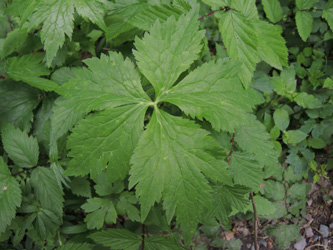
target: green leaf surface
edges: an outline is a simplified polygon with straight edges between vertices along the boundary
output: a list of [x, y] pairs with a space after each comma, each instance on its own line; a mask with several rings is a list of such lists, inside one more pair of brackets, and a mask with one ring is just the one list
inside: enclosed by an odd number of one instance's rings
[[90, 181], [83, 177], [76, 177], [70, 181], [70, 188], [73, 194], [84, 197], [88, 197], [89, 199], [91, 196], [91, 194]]
[[28, 34], [27, 30], [23, 29], [16, 29], [9, 33], [8, 34], [4, 41], [2, 48], [2, 53], [0, 54], [2, 58], [4, 58], [9, 55], [16, 51], [16, 52], [22, 47], [23, 47], [26, 40], [28, 36]]
[[325, 8], [322, 13], [322, 17], [326, 20], [329, 25], [332, 31], [333, 29], [333, 1], [331, 0], [329, 0], [327, 3]]
[[129, 18], [128, 22], [134, 26], [144, 30], [150, 30], [151, 26], [158, 20], [161, 22], [165, 21], [171, 16], [173, 16], [178, 20], [181, 14], [185, 14], [190, 10], [190, 6], [183, 6], [172, 4], [173, 5], [167, 4], [162, 4], [158, 5], [152, 5], [147, 7], [149, 8], [142, 8], [142, 10], [137, 13], [131, 18]]
[[309, 9], [312, 7], [315, 1], [313, 0], [296, 0], [296, 6], [300, 9], [302, 10]]
[[164, 250], [184, 250], [185, 248], [181, 246], [181, 244], [173, 239], [174, 238], [163, 236], [159, 237], [149, 237], [145, 239], [145, 249], [150, 250], [157, 250], [155, 249]]
[[74, 5], [76, 10], [78, 14], [84, 18], [84, 19], [89, 20], [93, 23], [98, 25], [101, 29], [105, 30], [106, 26], [104, 22], [104, 18], [105, 8], [107, 4], [106, 0], [97, 0], [93, 1], [87, 0], [73, 0]]
[[298, 32], [303, 41], [306, 42], [308, 38], [311, 33], [313, 25], [313, 19], [312, 14], [306, 11], [297, 11], [296, 14], [296, 24]]
[[226, 202], [231, 205], [230, 206], [238, 211], [242, 212], [246, 212], [247, 208], [250, 203], [248, 196], [250, 191], [249, 188], [243, 186], [237, 185], [233, 187], [226, 185], [225, 185], [221, 187], [221, 189], [219, 195], [223, 195]]
[[304, 140], [307, 136], [308, 135], [300, 130], [289, 130], [284, 132], [284, 136], [287, 142], [288, 143], [295, 144], [299, 143]]
[[232, 9], [237, 10], [243, 14], [247, 19], [253, 21], [253, 20], [257, 20], [259, 19], [256, 4], [256, 0], [231, 0], [233, 1], [229, 1], [229, 7]]
[[33, 113], [32, 111], [36, 108], [40, 101], [39, 97], [42, 95], [42, 92], [23, 83], [15, 82], [11, 80], [3, 80], [0, 85], [0, 127], [6, 122], [10, 123], [22, 130], [29, 131], [31, 126], [31, 121], [33, 118]]
[[124, 178], [128, 172], [129, 168], [129, 160], [138, 141], [143, 131], [143, 121], [145, 112], [148, 107], [141, 105], [129, 105], [108, 110], [105, 110], [88, 116], [83, 120], [73, 130], [73, 132], [69, 138], [67, 146], [71, 151], [68, 156], [74, 157], [70, 162], [65, 172], [66, 175], [82, 176], [91, 173], [93, 177], [99, 175], [106, 167], [112, 181]]
[[103, 227], [104, 223], [111, 224], [116, 223], [117, 215], [114, 205], [112, 201], [108, 199], [96, 198], [92, 198], [87, 200], [87, 203], [86, 203], [81, 206], [84, 210], [85, 212], [89, 213], [86, 217], [84, 221], [87, 223], [87, 228], [90, 229], [100, 229]]
[[[254, 197], [254, 202], [256, 206], [258, 216], [265, 216], [274, 214], [276, 210], [276, 208], [272, 202], [258, 195], [257, 195], [255, 196]], [[253, 211], [253, 209], [251, 206], [251, 211]]]
[[39, 5], [37, 11], [31, 16], [30, 21], [31, 21], [30, 28], [39, 26], [39, 24], [43, 23], [41, 34], [41, 39], [44, 44], [44, 47], [46, 51], [46, 57], [48, 66], [50, 66], [60, 47], [62, 47], [65, 41], [65, 33], [70, 39], [73, 31], [74, 7], [72, 2], [64, 0], [49, 0], [51, 1], [46, 1]]
[[281, 131], [285, 131], [288, 127], [290, 122], [290, 120], [288, 112], [284, 109], [276, 109], [273, 114], [273, 117], [275, 125], [279, 127]]
[[53, 171], [45, 167], [38, 167], [32, 171], [31, 178], [31, 184], [34, 190], [36, 197], [40, 202], [43, 209], [46, 209], [53, 212], [58, 218], [58, 222], [62, 216], [63, 212], [63, 203], [64, 201], [62, 188], [59, 187], [57, 181], [54, 177]]
[[259, 190], [261, 184], [263, 184], [263, 179], [264, 175], [258, 162], [253, 159], [254, 158], [252, 154], [247, 153], [233, 152], [230, 162], [230, 172], [234, 179], [235, 184], [246, 186], [250, 188], [255, 191]]
[[7, 227], [15, 216], [16, 214], [16, 208], [20, 206], [22, 198], [21, 191], [19, 184], [14, 177], [12, 177], [7, 165], [4, 161], [2, 157], [0, 157], [0, 222], [1, 220], [0, 227], [0, 234], [5, 232]]
[[42, 76], [46, 76], [50, 74], [50, 71], [41, 62], [44, 56], [45, 55], [38, 53], [40, 54], [31, 54], [25, 55], [21, 57], [11, 57], [6, 60], [6, 70], [9, 77], [17, 81], [23, 81], [34, 87], [47, 91], [57, 91], [58, 85], [54, 82], [48, 79], [41, 77]]
[[138, 209], [133, 205], [135, 205], [139, 202], [138, 201], [137, 197], [135, 197], [134, 193], [125, 191], [120, 195], [119, 200], [116, 207], [118, 213], [123, 215], [127, 214], [128, 217], [133, 221], [140, 221], [140, 213]]
[[57, 250], [92, 250], [94, 246], [90, 244], [86, 243], [67, 243], [63, 245], [62, 246], [57, 248]]
[[286, 42], [282, 36], [281, 37], [281, 32], [278, 28], [273, 25], [263, 21], [258, 21], [254, 23], [254, 27], [257, 33], [259, 43], [258, 44], [258, 55], [260, 59], [266, 62], [272, 66], [278, 69], [282, 70], [282, 67], [288, 65], [288, 50], [286, 46]]
[[254, 154], [256, 160], [261, 164], [267, 166], [276, 166], [278, 163], [278, 154], [275, 150], [274, 144], [272, 142], [269, 135], [266, 131], [264, 125], [252, 116], [249, 120], [249, 124], [241, 127], [236, 133], [235, 140], [243, 150], [247, 151]]
[[141, 244], [141, 236], [124, 229], [108, 229], [106, 230], [94, 233], [89, 236], [89, 238], [93, 239], [96, 243], [101, 244], [104, 246], [110, 247], [112, 249], [136, 250], [138, 249], [138, 248]]
[[135, 43], [136, 48], [133, 52], [139, 68], [141, 71], [154, 87], [156, 96], [157, 97], [169, 89], [175, 82], [181, 73], [187, 69], [198, 57], [202, 46], [200, 43], [204, 35], [204, 31], [198, 31], [198, 27], [199, 23], [197, 22], [198, 8], [195, 8], [186, 15], [182, 15], [176, 22], [175, 16], [171, 16], [165, 23], [161, 24], [160, 21], [155, 22], [151, 29], [149, 35], [147, 32], [142, 39], [136, 38]]
[[314, 96], [306, 93], [307, 92], [302, 92], [300, 93], [299, 93], [294, 97], [294, 101], [299, 105], [305, 108], [309, 108], [313, 109], [322, 107], [323, 106], [320, 100]]
[[258, 43], [257, 40], [257, 35], [252, 23], [247, 20], [241, 13], [233, 10], [231, 10], [218, 15], [219, 19], [219, 27], [225, 45], [227, 49], [227, 52], [230, 57], [243, 63], [241, 71], [242, 72], [239, 76], [243, 84], [247, 87], [252, 78], [252, 76], [258, 61], [257, 50]]
[[320, 138], [316, 138], [310, 137], [308, 140], [308, 145], [313, 148], [318, 149], [324, 148], [326, 145], [325, 141]]
[[[193, 71], [176, 86], [172, 88], [161, 96], [161, 101], [169, 102], [177, 105], [186, 113], [201, 120], [204, 118], [211, 122], [214, 129], [218, 131], [222, 129], [231, 132], [242, 124], [246, 124], [248, 119], [246, 112], [252, 111], [256, 104], [261, 103], [261, 98], [250, 88], [245, 90], [240, 82], [235, 75], [240, 69], [239, 63], [227, 59], [223, 60], [219, 60], [215, 63], [214, 61], [205, 64]], [[242, 95], [241, 99], [237, 98]]]
[[294, 69], [290, 68], [289, 69], [285, 69], [281, 72], [280, 76], [276, 76], [272, 78], [272, 83], [274, 87], [274, 91], [280, 95], [287, 95], [295, 92], [296, 88], [296, 73]]
[[7, 124], [2, 127], [1, 135], [4, 148], [8, 155], [14, 162], [18, 166], [24, 168], [29, 168], [37, 165], [39, 153], [39, 149], [37, 139], [32, 137], [29, 137], [27, 132], [21, 130], [16, 128], [12, 124]]
[[87, 113], [92, 110], [116, 107], [122, 105], [137, 103], [144, 103], [151, 104], [151, 100], [142, 89], [140, 77], [133, 64], [128, 58], [124, 60], [123, 56], [117, 53], [111, 52], [109, 56], [101, 55], [100, 59], [96, 58], [87, 59], [83, 62], [88, 65], [88, 69], [84, 68], [75, 71], [75, 78], [71, 79], [66, 83], [61, 86], [60, 91], [63, 96], [71, 99], [66, 106], [70, 107], [79, 113], [85, 112]]
[[271, 22], [275, 23], [279, 21], [283, 18], [283, 13], [280, 2], [277, 0], [262, 0], [262, 2], [264, 9], [265, 13], [267, 17]]
[[146, 130], [140, 139], [131, 161], [133, 165], [130, 171], [130, 189], [136, 184], [136, 193], [139, 198], [141, 206], [141, 220], [144, 221], [154, 203], [160, 201], [163, 196], [164, 206], [167, 213], [167, 217], [170, 221], [175, 213], [178, 222], [183, 230], [187, 242], [190, 236], [194, 233], [197, 221], [201, 216], [204, 207], [210, 206], [212, 198], [210, 194], [211, 190], [203, 174], [215, 181], [230, 181], [222, 160], [217, 160], [206, 152], [215, 144], [213, 140], [207, 133], [192, 122], [181, 118], [172, 116], [161, 110], [155, 110]]
[[296, 241], [300, 239], [300, 232], [299, 234], [300, 229], [299, 226], [295, 225], [278, 225], [274, 227], [267, 229], [267, 234], [272, 237], [275, 237], [275, 241], [277, 248], [281, 249], [285, 249], [289, 248], [292, 241], [296, 240]]
[[44, 240], [49, 237], [52, 237], [55, 233], [61, 223], [61, 221], [57, 215], [54, 212], [47, 209], [41, 208], [37, 213], [36, 221], [35, 225], [35, 229], [37, 233], [42, 240]]
[[275, 201], [283, 200], [285, 196], [285, 189], [282, 183], [277, 181], [269, 180], [265, 182], [264, 193], [265, 191], [265, 197], [269, 198]]

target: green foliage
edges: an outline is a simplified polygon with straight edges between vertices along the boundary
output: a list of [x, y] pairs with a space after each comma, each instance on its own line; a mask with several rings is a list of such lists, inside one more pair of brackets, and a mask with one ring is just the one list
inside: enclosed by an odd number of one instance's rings
[[252, 191], [260, 220], [292, 219], [293, 225], [276, 224], [265, 227], [267, 234], [275, 239], [275, 246], [280, 249], [288, 248], [292, 241], [299, 239], [299, 224], [305, 212], [306, 197], [309, 187], [304, 181], [314, 182], [329, 176], [331, 169], [328, 150], [332, 143], [333, 126], [332, 91], [333, 68], [332, 57], [333, 1], [319, 0], [275, 1], [211, 0], [196, 1], [182, 0], [99, 0], [95, 1], [83, 0], [9, 0], [0, 2], [0, 129], [1, 133], [0, 156], [0, 249], [140, 249], [194, 249], [200, 232], [204, 232], [216, 248], [241, 249], [241, 240], [226, 241], [213, 239], [224, 229], [231, 229], [232, 216], [251, 219], [254, 213], [250, 196]]

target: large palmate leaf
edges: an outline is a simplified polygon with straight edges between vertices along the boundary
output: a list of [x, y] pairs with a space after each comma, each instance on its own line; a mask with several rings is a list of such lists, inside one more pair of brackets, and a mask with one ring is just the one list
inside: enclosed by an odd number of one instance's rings
[[59, 89], [62, 94], [66, 97], [72, 97], [71, 99], [66, 105], [78, 112], [88, 112], [96, 109], [117, 107], [121, 105], [146, 103], [150, 104], [151, 100], [149, 98], [144, 92], [140, 83], [140, 77], [133, 64], [128, 58], [124, 60], [123, 55], [115, 53], [110, 53], [110, 56], [102, 55], [100, 59], [96, 58], [88, 59], [83, 61], [88, 65], [89, 69], [83, 68], [80, 70], [75, 71], [75, 78], [70, 80]]
[[135, 234], [127, 230], [123, 229], [108, 229], [106, 230], [94, 233], [89, 236], [89, 238], [93, 239], [95, 242], [111, 248], [112, 249], [137, 250], [140, 245], [142, 240], [141, 236]]
[[[161, 101], [170, 102], [179, 106], [185, 113], [197, 118], [202, 119], [203, 117], [212, 123], [214, 129], [218, 131], [222, 129], [231, 132], [238, 127], [247, 123], [248, 118], [246, 113], [251, 111], [259, 103], [263, 100], [251, 89], [245, 90], [239, 80], [235, 75], [241, 70], [239, 63], [226, 59], [217, 61], [217, 64], [213, 61], [193, 71], [176, 86], [171, 89], [161, 96]], [[238, 96], [242, 96], [241, 100]]]
[[64, 0], [42, 0], [44, 1], [36, 2], [30, 6], [30, 10], [37, 10], [30, 16], [30, 29], [38, 27], [42, 22], [41, 39], [44, 44], [44, 47], [46, 51], [46, 57], [48, 66], [50, 66], [58, 50], [63, 46], [66, 34], [71, 39], [74, 25], [74, 9], [83, 17], [100, 26], [102, 29], [106, 28], [103, 18], [105, 10], [106, 1], [104, 0], [91, 1], [87, 0], [74, 0], [70, 1]]
[[13, 57], [9, 58], [6, 62], [6, 70], [9, 77], [17, 81], [23, 81], [34, 87], [44, 90], [49, 91], [57, 91], [58, 85], [54, 82], [45, 78], [40, 77], [43, 76], [47, 76], [50, 72], [41, 62], [44, 56], [43, 54], [28, 54], [30, 55], [25, 55], [21, 57]]
[[11, 173], [8, 168], [2, 157], [0, 157], [0, 222], [1, 220], [0, 227], [0, 234], [2, 234], [15, 216], [17, 207], [20, 206], [22, 198], [19, 183], [15, 179], [15, 178], [11, 176]]
[[130, 188], [137, 184], [136, 191], [140, 199], [142, 221], [144, 221], [151, 207], [163, 197], [165, 210], [170, 221], [175, 213], [179, 222], [185, 234], [185, 237], [189, 237], [195, 228], [197, 223], [196, 218], [200, 218], [204, 207], [209, 206], [212, 200], [211, 189], [203, 174], [214, 180], [228, 180], [228, 176], [224, 176], [224, 165], [206, 152], [214, 143], [213, 139], [207, 136], [208, 132], [200, 129], [199, 126], [190, 121], [169, 115], [163, 111], [155, 110], [151, 120], [139, 142], [131, 161], [133, 165], [130, 171]]
[[267, 166], [276, 166], [278, 163], [278, 154], [275, 150], [274, 144], [272, 142], [269, 135], [266, 131], [264, 125], [257, 120], [253, 116], [248, 124], [241, 127], [236, 134], [235, 140], [243, 150], [245, 150], [254, 154], [256, 160], [261, 164]]
[[200, 42], [204, 35], [204, 31], [197, 31], [199, 25], [197, 21], [198, 9], [192, 9], [187, 16], [183, 15], [176, 21], [174, 16], [171, 16], [162, 26], [159, 21], [155, 22], [150, 30], [150, 34], [146, 33], [143, 39], [135, 39], [135, 45], [137, 50], [133, 51], [139, 67], [141, 71], [154, 87], [156, 95], [156, 97], [170, 88], [178, 78], [180, 74], [184, 71], [198, 58], [201, 47]]
[[256, 32], [251, 22], [240, 12], [232, 10], [230, 10], [223, 13], [217, 13], [220, 20], [219, 23], [219, 27], [222, 35], [223, 41], [227, 49], [227, 52], [230, 57], [243, 63], [242, 68], [242, 72], [239, 76], [245, 86], [247, 86], [252, 78], [253, 73], [255, 69], [256, 64], [258, 60], [257, 52], [258, 40]]
[[12, 124], [7, 124], [3, 126], [1, 133], [2, 141], [5, 149], [9, 156], [17, 166], [24, 168], [28, 168], [37, 165], [39, 153], [39, 149], [37, 139], [32, 137], [29, 137], [27, 132], [16, 129]]
[[91, 213], [86, 216], [85, 221], [87, 224], [87, 228], [90, 229], [97, 228], [95, 229], [100, 229], [103, 227], [104, 223], [105, 222], [109, 224], [112, 224], [116, 222], [117, 217], [117, 213], [115, 209], [114, 205], [112, 201], [108, 199], [96, 198], [91, 198], [93, 199], [88, 199], [87, 203], [86, 203], [81, 207], [83, 208], [85, 212]]
[[81, 121], [77, 127], [73, 130], [73, 134], [69, 138], [67, 146], [72, 150], [68, 155], [74, 157], [69, 164], [65, 174], [78, 176], [90, 173], [94, 176], [96, 176], [107, 167], [110, 179], [114, 181], [120, 178], [124, 178], [129, 170], [129, 159], [143, 131], [143, 122], [144, 116], [147, 106], [139, 105], [129, 105], [99, 112], [95, 114], [89, 115], [86, 119]]
[[246, 153], [234, 152], [232, 155], [230, 163], [230, 170], [232, 175], [234, 179], [235, 184], [237, 184], [249, 187], [254, 191], [258, 191], [261, 184], [263, 184], [263, 178], [264, 176], [259, 163], [253, 159], [253, 155]]

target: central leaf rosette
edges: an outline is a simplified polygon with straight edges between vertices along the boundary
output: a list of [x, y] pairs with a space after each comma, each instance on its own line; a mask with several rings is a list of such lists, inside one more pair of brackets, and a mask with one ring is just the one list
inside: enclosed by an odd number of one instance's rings
[[[60, 92], [68, 99], [67, 104], [78, 112], [84, 113], [95, 112], [86, 116], [73, 130], [68, 141], [69, 154], [72, 158], [64, 174], [76, 176], [90, 174], [93, 179], [105, 170], [110, 182], [125, 178], [129, 173], [129, 188], [135, 187], [141, 206], [141, 220], [144, 221], [153, 205], [157, 202], [162, 201], [169, 223], [175, 215], [188, 241], [205, 209], [211, 206], [213, 198], [213, 189], [210, 183], [224, 183], [233, 186], [225, 159], [217, 159], [210, 153], [217, 147], [216, 142], [209, 133], [192, 120], [171, 115], [155, 104], [166, 102], [176, 105], [187, 115], [200, 120], [204, 119], [210, 122], [216, 131], [234, 132], [254, 119], [248, 114], [261, 100], [252, 88], [244, 89], [237, 75], [241, 68], [241, 64], [228, 58], [204, 64], [191, 72], [175, 86], [180, 74], [189, 69], [190, 65], [199, 58], [205, 31], [198, 31], [198, 5], [187, 14], [180, 16], [177, 21], [172, 15], [164, 24], [157, 21], [143, 37], [135, 40], [136, 49], [134, 53], [139, 70], [151, 83], [155, 91], [155, 103], [151, 100], [142, 88], [139, 74], [131, 60], [111, 51], [110, 56], [102, 55], [100, 59], [95, 58], [84, 60], [88, 68], [77, 69], [75, 78], [61, 86]], [[150, 120], [144, 130], [144, 117], [149, 106], [153, 106], [154, 110]]]

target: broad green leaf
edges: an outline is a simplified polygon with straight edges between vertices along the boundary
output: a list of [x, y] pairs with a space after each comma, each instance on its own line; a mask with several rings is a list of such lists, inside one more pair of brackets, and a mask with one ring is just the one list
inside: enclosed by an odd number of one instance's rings
[[20, 206], [22, 198], [21, 191], [19, 184], [15, 179], [15, 178], [11, 176], [11, 173], [7, 166], [2, 157], [0, 157], [0, 222], [1, 220], [0, 227], [0, 234], [4, 233], [7, 227], [15, 216], [16, 214], [16, 208]]
[[[213, 217], [214, 217], [222, 223], [223, 227], [227, 229], [231, 228], [232, 219], [230, 215], [230, 214], [232, 210], [231, 205], [224, 194], [223, 191], [224, 186], [220, 185], [217, 185], [213, 186], [213, 194], [214, 196], [213, 205], [209, 211], [209, 214]], [[249, 190], [245, 191], [248, 192]]]
[[138, 200], [134, 193], [125, 191], [123, 192], [122, 192], [119, 198], [119, 200], [116, 206], [117, 212], [121, 215], [125, 215], [126, 213], [128, 217], [133, 221], [140, 221], [140, 213], [139, 211], [134, 205], [138, 203]]
[[57, 91], [58, 85], [54, 82], [40, 76], [46, 76], [50, 74], [50, 72], [41, 62], [44, 56], [43, 54], [29, 54], [21, 57], [11, 57], [6, 60], [6, 70], [9, 77], [17, 81], [23, 81], [34, 87], [47, 91]]
[[91, 193], [90, 182], [84, 177], [76, 177], [72, 179], [70, 183], [70, 188], [73, 194], [84, 197], [91, 197]]
[[[254, 196], [254, 202], [256, 206], [257, 212], [257, 213], [259, 216], [268, 215], [274, 214], [276, 210], [276, 208], [273, 203], [266, 199], [258, 195]], [[251, 203], [251, 211], [253, 211], [253, 208]]]
[[298, 32], [303, 41], [306, 42], [308, 38], [311, 33], [313, 25], [313, 18], [310, 12], [306, 11], [297, 11], [296, 14], [296, 24]]
[[313, 0], [296, 0], [296, 6], [301, 10], [309, 9], [312, 8], [313, 5], [315, 1]]
[[39, 235], [42, 240], [44, 240], [49, 237], [52, 237], [55, 233], [61, 223], [61, 221], [59, 218], [54, 212], [44, 208], [41, 208], [37, 213], [35, 227], [35, 229]]
[[305, 108], [309, 108], [313, 109], [322, 107], [323, 106], [320, 100], [314, 96], [306, 93], [307, 92], [302, 92], [300, 93], [296, 93], [298, 94], [294, 97], [294, 101], [299, 105]]
[[116, 223], [117, 215], [114, 205], [112, 201], [108, 199], [96, 198], [92, 198], [87, 200], [87, 203], [86, 203], [81, 206], [87, 214], [88, 213], [89, 213], [84, 220], [87, 224], [87, 228], [90, 229], [100, 229], [103, 227], [104, 223], [111, 224]]
[[285, 131], [288, 127], [290, 122], [290, 120], [288, 112], [284, 109], [276, 109], [273, 114], [273, 117], [275, 125], [280, 128], [281, 131]]
[[29, 137], [27, 132], [21, 130], [16, 128], [12, 124], [7, 124], [3, 126], [1, 133], [2, 139], [5, 151], [7, 152], [9, 157], [14, 161], [15, 165], [24, 168], [29, 168], [34, 166], [38, 164], [39, 149], [37, 139], [32, 137]]
[[185, 250], [185, 249], [180, 243], [176, 241], [171, 237], [163, 236], [159, 236], [161, 237], [147, 237], [145, 240], [145, 249], [150, 250], [157, 250], [155, 249], [164, 250]]
[[233, 10], [230, 10], [219, 15], [219, 28], [221, 32], [224, 43], [227, 49], [227, 52], [230, 57], [243, 63], [242, 67], [241, 72], [239, 76], [243, 84], [247, 87], [252, 78], [252, 76], [258, 61], [257, 50], [258, 43], [257, 39], [257, 35], [252, 23], [247, 20], [241, 13]]
[[225, 164], [222, 164], [223, 160], [217, 160], [207, 152], [214, 144], [213, 138], [208, 137], [208, 133], [192, 122], [181, 118], [172, 116], [161, 110], [156, 109], [146, 130], [140, 139], [132, 157], [131, 162], [133, 165], [130, 171], [130, 179], [129, 187], [131, 188], [136, 184], [136, 193], [139, 198], [141, 206], [141, 220], [144, 221], [155, 202], [159, 202], [162, 198], [169, 222], [175, 214], [183, 232], [187, 243], [194, 231], [195, 231], [196, 225], [202, 214], [204, 207], [209, 207], [212, 201], [211, 190], [205, 177], [203, 174], [215, 181], [229, 181], [229, 177], [226, 173], [225, 168]]
[[325, 8], [322, 13], [322, 17], [326, 20], [329, 25], [332, 31], [333, 29], [333, 2], [332, 0], [328, 0], [328, 1]]
[[[265, 13], [267, 17], [271, 22], [275, 23], [279, 21], [283, 18], [283, 12], [279, 0], [262, 0], [262, 2], [264, 9]], [[259, 41], [261, 41], [260, 38]]]
[[248, 20], [257, 20], [259, 19], [256, 4], [256, 0], [233, 0], [228, 2], [230, 2], [229, 8], [240, 11], [246, 18]]
[[106, 230], [94, 233], [89, 236], [89, 238], [93, 239], [96, 243], [101, 244], [104, 246], [110, 247], [112, 249], [136, 250], [138, 249], [138, 248], [141, 244], [141, 240], [142, 240], [141, 236], [124, 229], [108, 229]]
[[288, 143], [295, 144], [299, 143], [304, 140], [307, 136], [308, 135], [300, 130], [287, 130], [289, 131], [285, 131], [283, 135], [284, 136], [284, 140]]
[[23, 29], [16, 29], [6, 35], [8, 36], [6, 38], [3, 43], [1, 57], [3, 58], [9, 55], [14, 52], [19, 50], [24, 44], [28, 36], [28, 34], [27, 30]]
[[74, 15], [74, 7], [72, 1], [62, 0], [51, 0], [49, 1], [44, 1], [40, 3], [36, 12], [29, 18], [31, 22], [30, 26], [35, 28], [39, 26], [39, 24], [43, 23], [41, 34], [41, 39], [44, 44], [44, 47], [46, 51], [46, 57], [48, 66], [50, 66], [57, 52], [63, 45], [65, 41], [65, 34], [71, 39], [74, 23], [73, 25]]
[[289, 198], [295, 199], [299, 199], [303, 200], [306, 199], [307, 194], [306, 189], [307, 189], [307, 185], [304, 183], [295, 183], [289, 188], [287, 193]]
[[85, 112], [82, 112], [76, 111], [72, 108], [69, 106], [72, 104], [72, 100], [63, 98], [64, 97], [60, 97], [55, 100], [54, 105], [52, 109], [51, 122], [51, 142], [55, 141], [65, 134], [80, 120], [81, 120]]
[[6, 122], [10, 123], [22, 130], [29, 131], [31, 126], [31, 122], [33, 119], [33, 111], [39, 103], [42, 92], [23, 83], [15, 82], [11, 80], [5, 80], [1, 81], [0, 88], [0, 127]]
[[175, 4], [169, 5], [171, 4], [162, 4], [160, 5], [153, 5], [143, 9], [137, 13], [131, 18], [127, 21], [132, 25], [144, 30], [149, 30], [154, 23], [158, 20], [162, 22], [167, 20], [170, 16], [174, 16], [177, 20], [179, 18], [181, 14], [186, 13], [191, 9], [187, 8], [182, 8], [182, 7], [178, 5], [177, 7]]
[[299, 240], [301, 237], [299, 231], [300, 231], [300, 227], [296, 225], [279, 225], [265, 229], [267, 230], [267, 234], [272, 237], [275, 237], [276, 247], [280, 249], [285, 249], [289, 248], [292, 241]]
[[57, 248], [57, 250], [92, 250], [94, 246], [90, 244], [86, 243], [67, 243], [63, 245], [62, 246]]
[[254, 23], [254, 24], [258, 37], [258, 41], [260, 41], [258, 44], [258, 55], [260, 59], [266, 62], [272, 66], [278, 69], [282, 70], [282, 66], [288, 66], [288, 50], [286, 46], [286, 42], [282, 36], [278, 28], [271, 24], [267, 23], [263, 21], [258, 21]]
[[208, 5], [216, 7], [224, 7], [228, 5], [229, 4], [229, 0], [203, 0], [201, 1]]
[[161, 24], [160, 21], [155, 22], [150, 30], [150, 34], [146, 33], [142, 39], [137, 38], [135, 41], [136, 50], [132, 51], [137, 61], [138, 66], [141, 71], [154, 87], [156, 96], [157, 98], [171, 87], [178, 78], [180, 74], [184, 71], [199, 57], [199, 53], [202, 47], [201, 42], [204, 36], [204, 31], [198, 31], [198, 27], [199, 23], [197, 22], [198, 14], [198, 8], [196, 7], [190, 11], [187, 15], [183, 15], [176, 21], [175, 17], [171, 16], [165, 23]]
[[68, 155], [74, 158], [69, 162], [68, 167], [65, 172], [66, 175], [82, 176], [91, 173], [92, 177], [96, 176], [102, 172], [106, 167], [110, 180], [124, 179], [129, 169], [129, 160], [138, 141], [143, 131], [144, 120], [144, 116], [147, 106], [141, 105], [128, 105], [95, 113], [90, 115], [79, 123], [74, 129], [68, 140], [67, 147], [72, 150]]
[[261, 184], [263, 184], [263, 179], [264, 175], [258, 162], [253, 159], [253, 155], [247, 153], [233, 152], [230, 162], [230, 168], [231, 174], [234, 179], [234, 183], [248, 187], [255, 191], [259, 190]]
[[239, 63], [226, 59], [210, 62], [205, 64], [193, 71], [187, 76], [177, 85], [161, 96], [161, 101], [169, 102], [177, 105], [186, 113], [201, 120], [204, 118], [211, 122], [214, 129], [218, 131], [222, 129], [231, 132], [243, 124], [246, 124], [248, 119], [246, 112], [251, 112], [255, 105], [261, 102], [261, 97], [258, 96], [254, 90], [250, 88], [245, 90], [240, 82], [235, 75], [240, 70]]
[[278, 154], [275, 150], [274, 144], [272, 142], [269, 135], [266, 131], [264, 125], [252, 116], [249, 120], [249, 124], [241, 127], [236, 133], [235, 140], [243, 150], [247, 151], [254, 154], [256, 160], [261, 164], [267, 166], [276, 166], [278, 163]]
[[61, 218], [63, 213], [63, 203], [64, 201], [62, 188], [60, 188], [55, 178], [54, 177], [54, 173], [49, 169], [45, 167], [38, 167], [32, 171], [31, 178], [31, 184], [34, 189], [35, 196], [40, 201], [42, 208], [54, 212], [54, 214]]
[[[237, 185], [233, 187], [226, 185], [221, 186], [219, 190], [218, 196], [223, 196], [223, 199], [228, 203], [230, 207], [230, 212], [232, 207], [233, 208], [241, 212], [245, 212], [250, 203], [248, 196], [250, 191], [249, 188], [243, 186]], [[222, 197], [218, 197], [219, 200]]]
[[320, 138], [314, 138], [312, 137], [308, 139], [308, 145], [313, 148], [318, 149], [324, 148], [326, 145], [325, 141], [324, 141]]
[[274, 91], [280, 95], [286, 95], [294, 93], [296, 89], [296, 73], [294, 69], [285, 69], [281, 72], [280, 76], [276, 76], [272, 78], [272, 83], [274, 87]]
[[70, 38], [71, 38], [74, 26], [74, 6], [78, 14], [81, 16], [100, 26], [102, 29], [106, 28], [103, 18], [104, 14], [104, 6], [107, 2], [103, 0], [90, 1], [88, 0], [74, 0], [70, 1], [64, 0], [45, 0], [35, 4], [32, 8], [36, 10], [29, 19], [31, 22], [29, 25], [29, 29], [36, 28], [42, 23], [41, 38], [45, 48], [47, 65], [50, 66], [58, 51], [63, 45], [65, 41], [65, 35]]
[[122, 105], [137, 103], [151, 103], [151, 101], [142, 88], [139, 74], [135, 69], [134, 65], [128, 58], [124, 60], [123, 55], [112, 52], [107, 56], [102, 54], [100, 59], [96, 58], [88, 59], [84, 61], [88, 66], [88, 68], [83, 68], [79, 70], [75, 71], [75, 77], [64, 84], [59, 89], [62, 95], [72, 99], [65, 105], [69, 108], [70, 107], [78, 113], [86, 112], [87, 113], [92, 110], [116, 107]]
[[87, 20], [88, 19], [93, 23], [97, 24], [101, 29], [105, 30], [106, 28], [103, 17], [104, 17], [105, 9], [107, 2], [106, 0], [97, 0], [93, 1], [87, 0], [73, 0], [74, 5], [76, 10], [80, 16]]
[[333, 87], [333, 80], [332, 79], [328, 77], [328, 78], [325, 79], [323, 86], [324, 88], [328, 88]]

